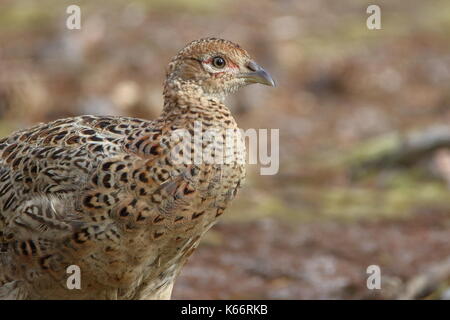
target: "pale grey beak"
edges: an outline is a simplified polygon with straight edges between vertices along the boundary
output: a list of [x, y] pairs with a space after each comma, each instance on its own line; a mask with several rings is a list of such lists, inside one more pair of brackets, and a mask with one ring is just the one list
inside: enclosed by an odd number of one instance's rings
[[248, 83], [259, 83], [270, 86], [275, 86], [275, 83], [270, 74], [266, 72], [263, 68], [253, 61], [251, 61], [247, 64], [247, 68], [251, 71], [249, 72], [242, 73], [241, 72], [240, 77], [244, 78]]

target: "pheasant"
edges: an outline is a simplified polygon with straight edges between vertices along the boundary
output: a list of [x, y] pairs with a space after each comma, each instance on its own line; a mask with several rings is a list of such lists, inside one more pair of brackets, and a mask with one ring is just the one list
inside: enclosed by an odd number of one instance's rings
[[[202, 133], [213, 127], [220, 137], [229, 132], [239, 135], [238, 127], [224, 101], [227, 95], [248, 84], [257, 83], [274, 86], [274, 82], [268, 73], [251, 59], [248, 53], [238, 45], [222, 39], [208, 38], [191, 42], [172, 59], [168, 66], [164, 88], [164, 106], [160, 116], [152, 121], [126, 117], [87, 115], [57, 120], [13, 133], [0, 141], [0, 299], [170, 299], [174, 282], [184, 264], [198, 245], [201, 238], [223, 212], [235, 195], [245, 175], [245, 167], [242, 161], [209, 162], [195, 161], [179, 161], [181, 157], [195, 153], [192, 146], [173, 138], [174, 133], [181, 129], [195, 135], [200, 125]], [[72, 288], [68, 286], [69, 269], [72, 265], [79, 268], [79, 287]], [[232, 151], [232, 156], [242, 160], [246, 148]], [[204, 147], [210, 142], [200, 139], [194, 146]]]

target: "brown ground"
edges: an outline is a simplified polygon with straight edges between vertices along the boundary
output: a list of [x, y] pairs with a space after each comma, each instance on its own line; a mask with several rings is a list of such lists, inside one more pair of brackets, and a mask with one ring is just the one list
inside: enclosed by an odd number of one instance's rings
[[[179, 299], [364, 299], [396, 298], [402, 290], [402, 283], [415, 275], [425, 271], [437, 261], [445, 260], [450, 254], [450, 242], [448, 236], [450, 229], [450, 221], [445, 214], [423, 212], [413, 219], [384, 222], [357, 223], [352, 225], [334, 222], [322, 223], [309, 223], [295, 227], [269, 219], [264, 219], [257, 222], [240, 224], [225, 223], [218, 225], [208, 239], [190, 259], [175, 287], [174, 298]], [[382, 273], [382, 290], [368, 290], [366, 286], [366, 268], [371, 264], [379, 265]]]

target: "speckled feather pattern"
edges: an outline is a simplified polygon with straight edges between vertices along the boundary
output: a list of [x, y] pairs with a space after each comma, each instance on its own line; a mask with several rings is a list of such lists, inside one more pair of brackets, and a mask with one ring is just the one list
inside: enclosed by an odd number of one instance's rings
[[[245, 175], [244, 164], [175, 164], [170, 153], [176, 143], [169, 138], [175, 129], [194, 130], [194, 122], [198, 121], [206, 128], [214, 127], [223, 133], [228, 129], [238, 132], [236, 123], [218, 93], [221, 89], [225, 94], [235, 91], [236, 85], [224, 73], [222, 78], [202, 72], [200, 64], [190, 58], [220, 52], [234, 59], [248, 59], [248, 54], [234, 43], [218, 39], [206, 39], [191, 43], [176, 56], [169, 65], [164, 91], [165, 103], [162, 115], [153, 121], [125, 117], [81, 116], [37, 125], [29, 129], [18, 131], [0, 141], [0, 299], [169, 299], [176, 276], [205, 233], [223, 212], [235, 195]], [[66, 267], [77, 264], [81, 269], [81, 290], [68, 290]]]

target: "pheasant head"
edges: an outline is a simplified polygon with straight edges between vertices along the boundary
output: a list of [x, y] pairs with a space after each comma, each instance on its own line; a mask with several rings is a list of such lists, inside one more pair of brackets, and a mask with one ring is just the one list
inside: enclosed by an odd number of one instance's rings
[[184, 48], [173, 58], [168, 67], [166, 85], [166, 91], [173, 91], [189, 89], [189, 91], [196, 91], [203, 96], [210, 98], [215, 98], [223, 101], [226, 96], [231, 93], [246, 85], [254, 83], [260, 83], [265, 85], [274, 86], [274, 81], [270, 75], [250, 57], [248, 53], [238, 45], [226, 40], [214, 38], [206, 38], [191, 42]]

